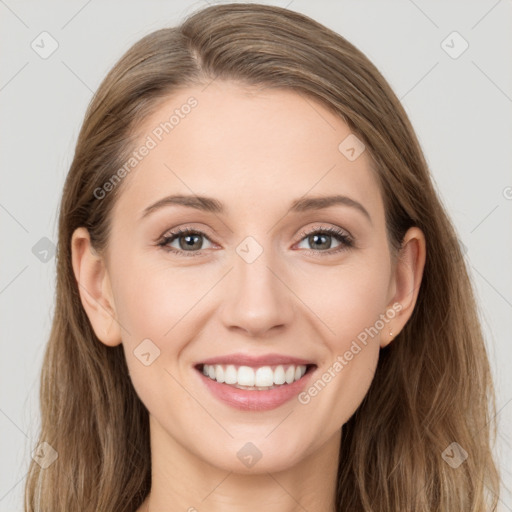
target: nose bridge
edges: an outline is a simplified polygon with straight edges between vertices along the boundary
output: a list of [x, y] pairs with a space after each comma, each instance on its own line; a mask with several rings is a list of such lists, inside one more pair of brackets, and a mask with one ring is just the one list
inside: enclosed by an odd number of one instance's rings
[[291, 319], [293, 308], [289, 291], [281, 280], [286, 281], [285, 275], [278, 279], [275, 274], [279, 275], [281, 266], [278, 261], [278, 257], [269, 246], [264, 248], [254, 237], [248, 236], [236, 247], [233, 259], [233, 272], [231, 272], [231, 281], [230, 292], [223, 309], [223, 321], [228, 328], [236, 326], [252, 334], [262, 334], [273, 327], [287, 324]]

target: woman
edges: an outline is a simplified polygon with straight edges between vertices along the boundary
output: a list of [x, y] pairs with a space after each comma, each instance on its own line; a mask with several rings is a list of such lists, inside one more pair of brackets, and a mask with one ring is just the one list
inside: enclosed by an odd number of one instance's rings
[[499, 477], [492, 455], [494, 396], [487, 356], [470, 282], [455, 231], [435, 191], [422, 152], [406, 114], [387, 82], [367, 58], [344, 38], [303, 15], [279, 7], [250, 4], [224, 4], [201, 9], [176, 28], [157, 30], [131, 47], [103, 81], [87, 112], [65, 186], [60, 210], [56, 312], [42, 370], [41, 393], [42, 424], [40, 442], [55, 455], [51, 463], [32, 462], [26, 488], [26, 510], [135, 511], [194, 510], [339, 511], [467, 511], [496, 510]]

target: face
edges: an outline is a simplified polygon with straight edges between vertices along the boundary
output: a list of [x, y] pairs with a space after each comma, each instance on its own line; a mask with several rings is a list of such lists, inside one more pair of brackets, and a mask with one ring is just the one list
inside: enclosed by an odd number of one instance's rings
[[[389, 329], [399, 330], [397, 301], [399, 285], [386, 234], [383, 203], [367, 150], [354, 159], [360, 148], [342, 141], [352, 133], [346, 124], [320, 104], [288, 90], [254, 90], [219, 80], [206, 87], [188, 88], [168, 98], [140, 128], [140, 144], [149, 148], [122, 182], [122, 193], [114, 206], [106, 269], [116, 321], [134, 388], [151, 415], [151, 426], [169, 441], [207, 463], [232, 472], [277, 471], [294, 465], [335, 436], [356, 410], [368, 390], [376, 368], [380, 347], [389, 342]], [[253, 470], [241, 464], [240, 449], [245, 446], [245, 451], [263, 454]], [[254, 384], [272, 389], [239, 389]], [[171, 128], [164, 124], [177, 109]], [[337, 195], [339, 200], [312, 201]], [[171, 196], [182, 196], [186, 199], [163, 200]], [[209, 199], [198, 202], [195, 195]]]

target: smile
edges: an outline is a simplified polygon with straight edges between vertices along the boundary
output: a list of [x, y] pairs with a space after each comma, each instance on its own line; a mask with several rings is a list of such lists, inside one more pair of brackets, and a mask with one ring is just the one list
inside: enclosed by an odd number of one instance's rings
[[203, 367], [203, 374], [211, 379], [215, 380], [219, 383], [224, 383], [241, 389], [268, 390], [280, 385], [290, 384], [300, 379], [306, 373], [307, 365], [291, 365], [263, 366], [255, 368], [248, 366], [222, 365], [205, 365]]
[[261, 411], [274, 409], [284, 404], [299, 394], [305, 387], [317, 367], [313, 364], [303, 365], [287, 365], [263, 366], [255, 367], [217, 364], [213, 365], [202, 364], [195, 367], [201, 380], [212, 395], [223, 403], [235, 408], [247, 411]]

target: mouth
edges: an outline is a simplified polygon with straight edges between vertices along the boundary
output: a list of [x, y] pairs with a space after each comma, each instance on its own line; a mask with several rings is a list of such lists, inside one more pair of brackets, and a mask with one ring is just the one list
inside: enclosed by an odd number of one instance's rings
[[205, 387], [217, 400], [231, 407], [245, 411], [264, 411], [274, 409], [283, 405], [298, 395], [306, 386], [317, 368], [316, 364], [299, 365], [295, 364], [285, 364], [261, 366], [256, 367], [230, 364], [211, 364], [201, 363], [194, 366], [195, 371]]
[[293, 384], [301, 379], [307, 374], [315, 370], [317, 366], [313, 364], [300, 365], [296, 364], [291, 364], [269, 365], [253, 367], [253, 366], [229, 364], [208, 364], [200, 363], [195, 366], [196, 370], [206, 377], [218, 383], [227, 385], [239, 389], [257, 391], [264, 391]]

